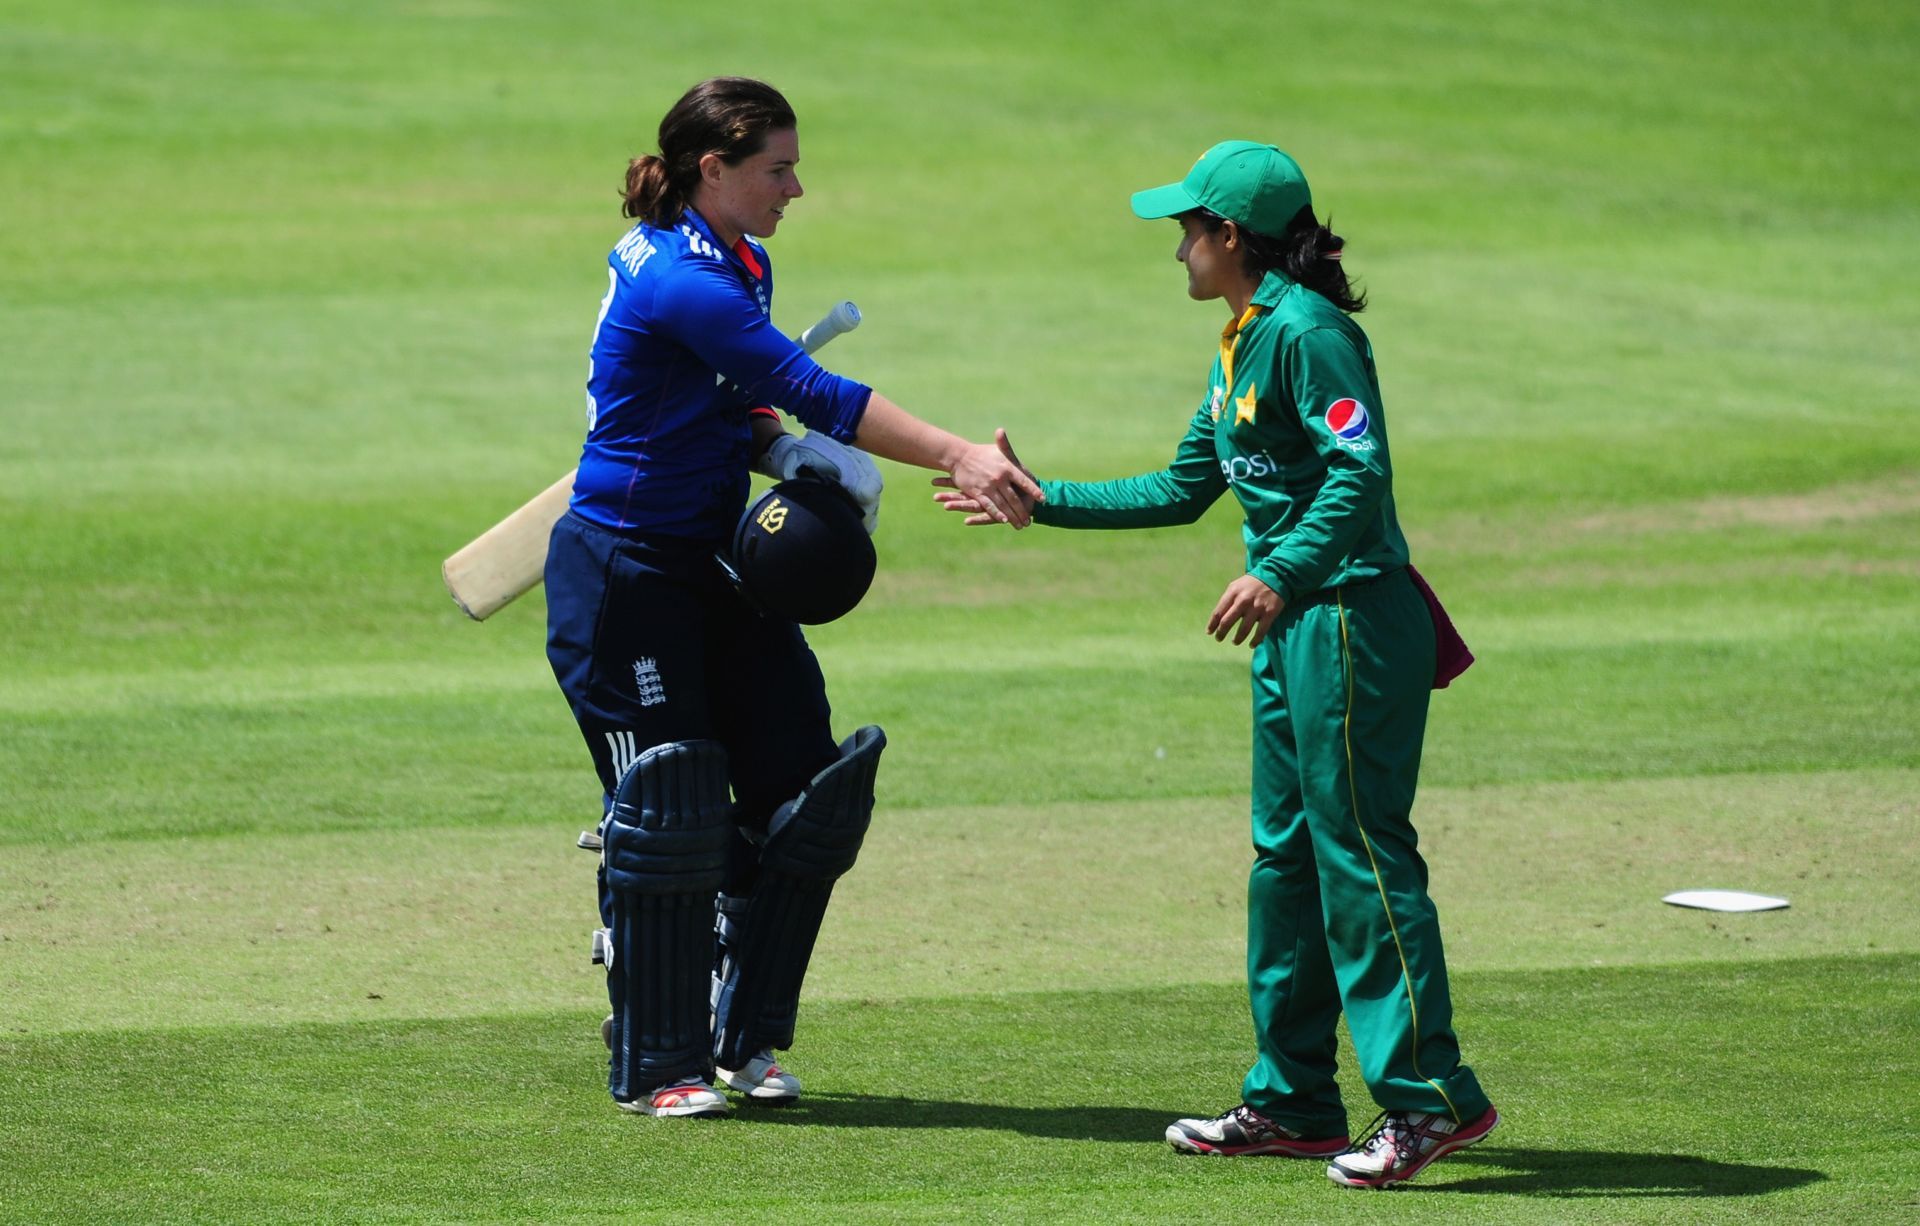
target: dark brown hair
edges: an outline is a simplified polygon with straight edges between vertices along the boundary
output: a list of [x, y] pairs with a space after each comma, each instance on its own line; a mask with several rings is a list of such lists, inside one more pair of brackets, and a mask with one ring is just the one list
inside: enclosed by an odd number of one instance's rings
[[623, 215], [662, 229], [678, 222], [700, 180], [700, 159], [711, 152], [731, 166], [762, 151], [769, 133], [796, 127], [795, 114], [780, 92], [766, 82], [744, 77], [715, 77], [695, 85], [680, 98], [661, 121], [658, 135], [660, 152], [631, 160], [625, 182]]
[[[1324, 296], [1342, 311], [1352, 315], [1366, 309], [1366, 295], [1353, 289], [1340, 259], [1345, 240], [1317, 220], [1310, 205], [1299, 210], [1279, 237], [1261, 235], [1239, 225], [1243, 271], [1257, 280], [1275, 268], [1292, 280]], [[1218, 232], [1226, 220], [1208, 209], [1194, 211], [1210, 234]]]

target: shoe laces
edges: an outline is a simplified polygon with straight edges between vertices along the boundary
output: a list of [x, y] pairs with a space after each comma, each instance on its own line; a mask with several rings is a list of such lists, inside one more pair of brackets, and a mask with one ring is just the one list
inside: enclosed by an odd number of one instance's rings
[[1229, 1119], [1236, 1123], [1251, 1137], [1257, 1139], [1264, 1135], [1278, 1135], [1282, 1132], [1273, 1122], [1243, 1102], [1228, 1113]]
[[1364, 1130], [1361, 1139], [1354, 1144], [1353, 1151], [1359, 1153], [1374, 1154], [1385, 1148], [1391, 1151], [1390, 1167], [1398, 1167], [1422, 1158], [1421, 1139], [1430, 1135], [1410, 1122], [1405, 1112], [1382, 1111]]

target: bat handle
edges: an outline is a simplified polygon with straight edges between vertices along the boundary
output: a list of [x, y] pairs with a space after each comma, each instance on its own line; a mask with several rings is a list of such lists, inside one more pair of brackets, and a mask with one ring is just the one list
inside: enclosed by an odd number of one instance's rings
[[851, 301], [842, 301], [801, 335], [798, 342], [803, 350], [811, 354], [833, 338], [859, 327], [862, 318], [858, 307]]

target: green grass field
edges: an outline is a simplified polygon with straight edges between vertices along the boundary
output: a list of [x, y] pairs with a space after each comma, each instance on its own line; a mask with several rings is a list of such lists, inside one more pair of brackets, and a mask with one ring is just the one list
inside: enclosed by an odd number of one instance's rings
[[[1886, 2], [1461, 0], [1190, 12], [1148, 3], [735, 5], [735, 20], [609, 3], [9, 0], [0, 18], [0, 1221], [432, 1221], [1914, 1221], [1920, 1195], [1920, 204], [1920, 12]], [[538, 594], [474, 626], [444, 596], [439, 560], [574, 463], [586, 353], [625, 166], [682, 88], [719, 71], [771, 78], [800, 111], [807, 192], [775, 241], [783, 327], [851, 296], [869, 321], [826, 356], [925, 416], [978, 437], [1003, 424], [1042, 476], [1115, 476], [1164, 463], [1201, 393], [1221, 308], [1186, 301], [1171, 225], [1135, 222], [1125, 202], [1225, 136], [1271, 138], [1299, 155], [1369, 291], [1407, 534], [1481, 661], [1435, 704], [1418, 818], [1446, 930], [1462, 1046], [1506, 1118], [1496, 1136], [1390, 1196], [1339, 1191], [1310, 1163], [1179, 1159], [1159, 1139], [1169, 1119], [1230, 1106], [1252, 1049], [1240, 986], [1248, 744], [1245, 657], [1200, 629], [1240, 558], [1230, 506], [1193, 528], [1125, 534], [965, 530], [926, 500], [924, 474], [890, 468], [875, 592], [854, 616], [815, 633], [842, 732], [875, 721], [891, 734], [874, 833], [827, 920], [792, 1061], [810, 1091], [799, 1107], [690, 1124], [621, 1115], [605, 1096], [589, 858], [569, 848], [598, 794], [544, 659]], [[1726, 917], [1662, 907], [1662, 893], [1702, 885], [1786, 894], [1789, 911]], [[1348, 1077], [1356, 1128], [1373, 1109]]]

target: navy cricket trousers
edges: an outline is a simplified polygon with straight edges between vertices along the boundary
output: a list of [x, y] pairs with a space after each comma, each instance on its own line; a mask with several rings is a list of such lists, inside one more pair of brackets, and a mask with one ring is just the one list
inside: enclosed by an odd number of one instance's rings
[[721, 542], [667, 537], [628, 537], [567, 513], [552, 530], [545, 577], [549, 614], [548, 657], [593, 758], [607, 804], [624, 769], [649, 748], [676, 740], [713, 739], [725, 746], [740, 826], [760, 833], [774, 810], [838, 757], [821, 670], [797, 625], [758, 614], [729, 583], [714, 557]]

